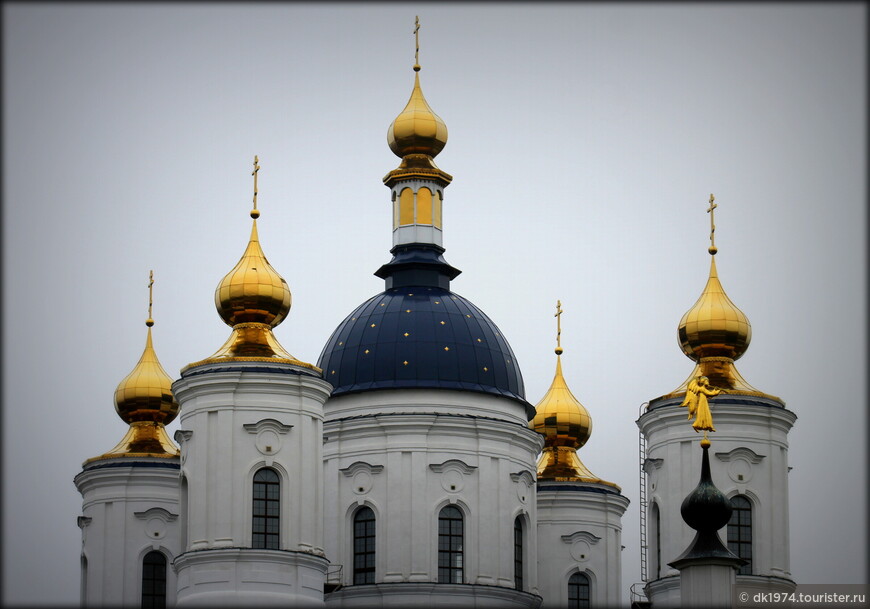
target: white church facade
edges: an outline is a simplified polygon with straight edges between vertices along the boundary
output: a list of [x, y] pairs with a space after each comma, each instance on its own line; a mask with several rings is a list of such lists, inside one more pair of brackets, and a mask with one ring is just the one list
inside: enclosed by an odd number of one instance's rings
[[[453, 179], [433, 162], [447, 141], [447, 127], [425, 102], [417, 63], [410, 101], [388, 129], [388, 145], [402, 162], [384, 178], [393, 211], [391, 259], [374, 273], [385, 281], [384, 290], [352, 310], [328, 339], [316, 364], [300, 361], [280, 345], [272, 332], [290, 313], [291, 289], [265, 256], [257, 232], [257, 158], [255, 162], [251, 237], [239, 262], [218, 284], [214, 302], [231, 335], [213, 355], [187, 365], [175, 380], [162, 369], [153, 346], [150, 302], [145, 349], [136, 367], [115, 389], [116, 412], [130, 427], [116, 448], [85, 461], [74, 481], [82, 496], [81, 606], [167, 607], [276, 605], [310, 607], [607, 607], [622, 606], [628, 583], [622, 581], [622, 519], [630, 503], [619, 486], [592, 474], [577, 455], [592, 433], [591, 413], [571, 394], [561, 368], [562, 345], [557, 338], [555, 373], [550, 389], [534, 406], [526, 399], [522, 375], [508, 341], [484, 312], [449, 288], [460, 271], [445, 260], [442, 244], [444, 191]], [[789, 569], [787, 433], [796, 419], [780, 399], [751, 388], [733, 367], [751, 339], [748, 320], [724, 294], [712, 261], [710, 282], [678, 328], [684, 351], [697, 365], [688, 379], [704, 376], [724, 392], [713, 399], [717, 429], [712, 462], [714, 481], [730, 500], [734, 516], [723, 534], [731, 551], [746, 562], [735, 575], [740, 582], [768, 592], [794, 589]], [[693, 533], [680, 518], [680, 504], [697, 483], [699, 456], [683, 403], [688, 381], [671, 393], [651, 401], [637, 422], [645, 442], [640, 509], [643, 514], [643, 603], [658, 607], [689, 606], [690, 599], [681, 598], [679, 571], [669, 566], [690, 544]], [[181, 427], [172, 440], [164, 427], [178, 416]]]

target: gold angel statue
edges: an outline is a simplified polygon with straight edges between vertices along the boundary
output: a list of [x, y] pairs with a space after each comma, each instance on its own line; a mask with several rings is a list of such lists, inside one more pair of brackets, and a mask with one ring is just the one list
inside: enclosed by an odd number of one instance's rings
[[698, 376], [690, 381], [687, 387], [686, 397], [680, 406], [688, 407], [688, 418], [696, 417], [692, 425], [696, 431], [715, 431], [707, 397], [714, 397], [725, 390], [717, 388], [709, 385], [709, 379], [705, 376]]

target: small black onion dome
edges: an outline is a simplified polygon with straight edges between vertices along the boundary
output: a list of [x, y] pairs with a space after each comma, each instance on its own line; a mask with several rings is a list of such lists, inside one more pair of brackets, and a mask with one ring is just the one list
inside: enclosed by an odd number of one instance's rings
[[494, 323], [474, 304], [447, 289], [433, 286], [402, 286], [388, 289], [360, 305], [336, 329], [324, 347], [318, 362], [325, 379], [334, 386], [333, 396], [362, 391], [392, 388], [444, 388], [479, 392], [511, 398], [524, 404], [529, 420], [534, 416], [534, 409], [525, 399], [522, 375], [510, 346]]
[[722, 542], [717, 530], [725, 526], [731, 517], [732, 509], [726, 497], [713, 483], [711, 478], [708, 451], [710, 443], [705, 439], [701, 444], [703, 450], [701, 478], [697, 486], [684, 500], [681, 506], [681, 513], [685, 522], [697, 532], [692, 542], [682, 555], [668, 565], [677, 569], [681, 569], [692, 564], [708, 564], [711, 559], [717, 564], [729, 564], [736, 568], [748, 562], [733, 554]]
[[701, 477], [697, 486], [683, 501], [681, 507], [681, 514], [684, 520], [692, 529], [717, 531], [727, 524], [731, 516], [732, 510], [729, 502], [725, 496], [713, 483], [711, 479], [708, 452], [710, 446], [702, 446], [703, 452]]

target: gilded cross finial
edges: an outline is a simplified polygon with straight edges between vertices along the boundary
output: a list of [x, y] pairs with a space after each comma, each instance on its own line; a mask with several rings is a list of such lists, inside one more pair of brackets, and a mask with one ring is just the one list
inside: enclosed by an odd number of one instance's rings
[[560, 344], [561, 328], [561, 316], [563, 312], [561, 306], [561, 301], [557, 299], [557, 311], [554, 316], [557, 318], [557, 347], [555, 351], [557, 355], [560, 355], [563, 351]]
[[714, 216], [714, 211], [717, 206], [718, 205], [714, 203], [715, 199], [714, 195], [711, 192], [709, 200], [710, 207], [706, 210], [710, 215], [711, 226], [710, 233], [710, 240], [711, 244], [707, 251], [712, 255], [715, 255], [718, 250], [715, 245], [714, 236], [715, 231]]
[[146, 321], [146, 326], [150, 327], [153, 326], [154, 322], [152, 318], [153, 292], [153, 286], [154, 282], [153, 277], [153, 270], [151, 270], [149, 276], [149, 285], [148, 283], [149, 293], [148, 318]]
[[254, 160], [254, 169], [251, 174], [254, 178], [253, 208], [251, 212], [251, 217], [255, 219], [259, 216], [259, 212], [257, 209], [257, 195], [258, 191], [257, 186], [257, 175], [260, 168], [258, 164], [258, 157], [259, 156], [255, 155]]
[[419, 22], [419, 18], [417, 15], [415, 18], [415, 27], [414, 31], [415, 39], [415, 64], [413, 67], [414, 71], [419, 71], [420, 69], [419, 61], [418, 57], [419, 53], [419, 37], [418, 33], [420, 28]]

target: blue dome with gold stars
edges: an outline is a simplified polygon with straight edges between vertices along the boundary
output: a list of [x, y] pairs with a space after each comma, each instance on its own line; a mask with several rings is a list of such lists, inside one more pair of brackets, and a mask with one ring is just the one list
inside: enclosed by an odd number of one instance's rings
[[318, 362], [324, 376], [334, 387], [333, 396], [368, 390], [395, 388], [439, 388], [472, 391], [508, 397], [522, 402], [533, 415], [535, 410], [525, 401], [522, 376], [511, 348], [494, 323], [474, 304], [445, 288], [431, 285], [406, 286], [389, 288], [360, 305], [339, 325], [326, 344]]

